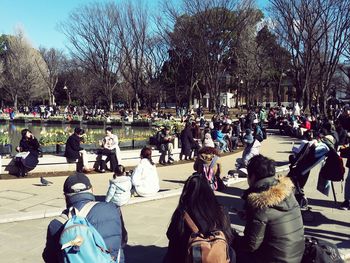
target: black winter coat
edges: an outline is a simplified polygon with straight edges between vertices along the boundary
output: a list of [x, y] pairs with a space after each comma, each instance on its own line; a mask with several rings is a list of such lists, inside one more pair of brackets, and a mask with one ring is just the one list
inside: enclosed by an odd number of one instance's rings
[[30, 169], [34, 169], [38, 163], [39, 162], [38, 158], [39, 158], [40, 149], [40, 145], [38, 141], [34, 136], [33, 138], [27, 139], [21, 139], [19, 146], [20, 147], [22, 152], [29, 152], [29, 155], [24, 159], [22, 159], [22, 162], [25, 167]]
[[299, 206], [294, 196], [293, 191], [294, 186], [289, 177], [281, 177], [277, 179], [270, 177], [257, 181], [252, 189], [248, 189], [246, 195], [246, 208], [247, 218], [242, 247], [245, 251], [250, 252], [260, 260], [259, 262], [300, 263], [304, 250], [304, 231], [301, 213]]
[[84, 148], [80, 147], [80, 143], [81, 139], [78, 135], [74, 134], [68, 138], [68, 139], [66, 143], [66, 147], [64, 156], [68, 159], [73, 159], [75, 160], [80, 158], [80, 153], [78, 152]]
[[194, 141], [191, 128], [190, 127], [185, 129], [181, 132], [180, 138], [181, 140], [181, 152], [185, 155], [190, 155], [192, 149], [195, 143], [195, 141]]

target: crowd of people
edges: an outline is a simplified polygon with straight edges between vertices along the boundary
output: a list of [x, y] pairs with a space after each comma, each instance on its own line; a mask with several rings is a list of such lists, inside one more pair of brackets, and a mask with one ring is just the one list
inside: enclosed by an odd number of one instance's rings
[[[313, 156], [315, 160], [331, 151], [341, 151], [344, 158], [350, 159], [350, 151], [347, 146], [350, 121], [350, 107], [346, 106], [339, 110], [335, 119], [305, 114], [296, 103], [293, 109], [283, 107], [273, 108], [267, 113], [263, 107], [249, 109], [245, 115], [240, 115], [233, 119], [223, 113], [215, 114], [211, 120], [206, 120], [201, 116], [187, 115], [183, 130], [177, 134], [172, 132], [170, 127], [161, 127], [155, 136], [156, 146], [160, 153], [159, 164], [164, 165], [173, 164], [173, 145], [175, 137], [179, 137], [181, 144], [180, 159], [194, 159], [194, 172], [186, 181], [178, 205], [173, 214], [166, 234], [169, 240], [168, 250], [163, 262], [198, 262], [205, 257], [207, 261], [220, 258], [223, 262], [278, 262], [299, 263], [304, 256], [305, 240], [301, 209], [303, 205], [301, 201], [305, 200], [303, 189], [307, 181], [309, 171], [301, 177], [297, 172], [287, 176], [277, 176], [274, 161], [260, 154], [260, 149], [267, 135], [263, 124], [279, 129], [282, 135], [302, 137], [301, 145], [293, 148], [293, 153], [290, 157], [291, 164], [295, 163], [306, 146], [314, 146]], [[118, 262], [127, 262], [123, 250], [127, 242], [127, 234], [120, 208], [129, 202], [131, 196], [149, 197], [156, 194], [160, 190], [158, 173], [152, 158], [152, 148], [144, 147], [141, 151], [139, 164], [131, 171], [127, 171], [120, 163], [120, 156], [117, 137], [111, 128], [107, 127], [105, 137], [101, 142], [101, 149], [98, 153], [98, 171], [106, 172], [108, 161], [113, 174], [106, 192], [106, 202], [95, 202], [91, 184], [86, 174], [92, 170], [87, 162], [86, 153], [80, 146], [84, 131], [78, 127], [67, 141], [65, 155], [68, 162], [77, 162], [81, 164], [77, 174], [69, 176], [65, 181], [63, 190], [66, 198], [67, 209], [61, 219], [53, 219], [48, 228], [47, 241], [43, 256], [45, 262], [58, 262], [62, 256], [71, 257], [72, 250], [60, 247], [75, 247], [80, 245], [63, 244], [62, 237], [71, 214], [83, 214], [101, 236], [110, 257]], [[243, 235], [239, 235], [231, 226], [227, 210], [218, 203], [214, 191], [225, 191], [220, 158], [223, 153], [233, 151], [239, 147], [243, 147], [242, 158], [236, 159], [236, 168], [247, 177], [249, 188], [243, 193], [244, 208], [236, 213], [245, 221], [245, 229]], [[18, 152], [29, 152], [30, 158], [18, 156], [19, 167], [28, 167], [27, 161], [34, 165], [39, 154], [37, 141], [29, 130], [23, 130]], [[350, 180], [348, 175], [345, 187], [345, 200], [342, 205], [342, 209], [349, 209], [349, 184]], [[210, 239], [221, 240], [219, 245], [210, 249], [201, 246]], [[312, 166], [313, 162], [309, 160], [308, 165]]]

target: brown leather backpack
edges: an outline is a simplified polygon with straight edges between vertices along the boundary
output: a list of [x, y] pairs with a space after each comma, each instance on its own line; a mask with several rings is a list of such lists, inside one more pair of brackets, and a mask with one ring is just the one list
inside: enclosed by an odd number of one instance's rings
[[192, 232], [189, 239], [187, 248], [188, 248], [186, 263], [192, 263], [196, 262], [207, 263], [226, 263], [230, 262], [229, 253], [229, 247], [225, 236], [223, 232], [218, 230], [216, 231], [212, 231], [206, 234], [201, 233], [196, 225], [188, 214], [189, 213], [185, 212], [184, 217], [185, 221], [191, 230]]

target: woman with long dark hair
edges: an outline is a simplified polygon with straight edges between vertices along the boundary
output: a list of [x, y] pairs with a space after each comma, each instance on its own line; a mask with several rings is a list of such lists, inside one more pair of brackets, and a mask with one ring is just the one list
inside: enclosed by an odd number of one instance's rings
[[[229, 245], [231, 244], [233, 237], [232, 230], [230, 226], [230, 220], [228, 214], [218, 202], [205, 177], [195, 174], [190, 177], [186, 182], [180, 197], [179, 203], [173, 215], [167, 232], [167, 236], [169, 240], [168, 250], [164, 262], [169, 263], [186, 262], [187, 250], [188, 241], [192, 232], [183, 218], [186, 211], [192, 220], [196, 225], [201, 233], [206, 234], [212, 231], [219, 230], [223, 232]], [[234, 253], [230, 253], [231, 263], [235, 261]]]
[[159, 179], [157, 171], [155, 166], [152, 160], [152, 149], [148, 147], [144, 147], [141, 151], [140, 158], [142, 159], [133, 172], [132, 177], [132, 184], [135, 189], [136, 193], [140, 196], [150, 196], [154, 195], [158, 192], [160, 188], [159, 183]]
[[22, 137], [19, 146], [15, 149], [20, 153], [16, 155], [16, 165], [18, 169], [18, 176], [23, 176], [21, 177], [27, 176], [27, 173], [35, 168], [39, 161], [38, 160], [40, 152], [40, 145], [38, 141], [29, 129], [23, 129], [21, 132]]

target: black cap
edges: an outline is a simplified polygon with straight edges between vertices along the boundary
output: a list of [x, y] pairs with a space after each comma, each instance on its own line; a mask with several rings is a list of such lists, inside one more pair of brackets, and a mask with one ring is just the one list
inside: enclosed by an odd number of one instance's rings
[[75, 174], [70, 176], [66, 179], [64, 183], [63, 190], [65, 194], [73, 194], [78, 193], [91, 189], [92, 187], [91, 183], [89, 179], [85, 174], [81, 173], [77, 173]]

